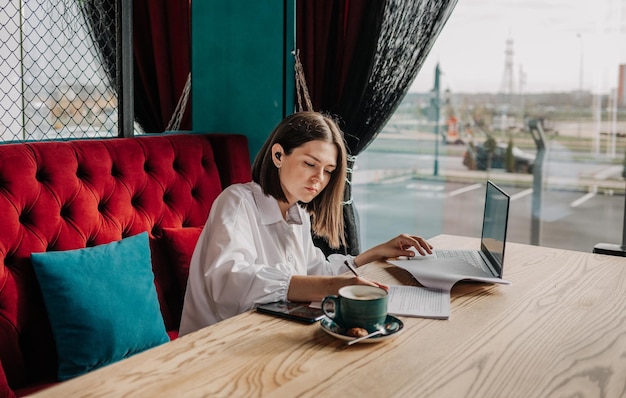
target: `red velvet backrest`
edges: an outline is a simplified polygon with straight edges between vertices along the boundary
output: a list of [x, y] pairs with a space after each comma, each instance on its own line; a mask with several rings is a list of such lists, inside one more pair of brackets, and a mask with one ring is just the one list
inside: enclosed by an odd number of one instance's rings
[[[149, 232], [154, 243], [159, 238], [161, 229], [204, 225], [213, 201], [223, 188], [233, 183], [250, 181], [250, 161], [246, 137], [239, 135], [200, 134], [163, 134], [163, 135], [121, 139], [104, 139], [0, 145], [0, 359], [9, 383], [14, 388], [55, 377], [56, 371], [56, 355], [49, 324], [36, 279], [30, 264], [30, 254], [34, 252], [77, 249], [111, 242], [145, 231]], [[172, 270], [162, 261], [153, 261], [157, 289], [167, 328], [177, 328], [180, 314], [170, 314], [169, 302], [180, 303], [182, 295]]]

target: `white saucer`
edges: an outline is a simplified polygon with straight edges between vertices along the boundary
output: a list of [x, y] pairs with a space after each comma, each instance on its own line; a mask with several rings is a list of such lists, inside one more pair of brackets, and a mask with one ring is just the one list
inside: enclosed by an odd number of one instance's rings
[[[360, 341], [360, 343], [377, 343], [394, 337], [402, 331], [404, 326], [403, 322], [399, 319], [393, 316], [388, 314], [385, 323], [385, 328], [391, 331], [386, 335], [382, 335], [374, 336], [364, 340]], [[346, 335], [344, 328], [338, 325], [331, 319], [325, 316], [320, 323], [322, 330], [334, 337], [345, 341], [349, 341], [355, 339], [355, 337]]]

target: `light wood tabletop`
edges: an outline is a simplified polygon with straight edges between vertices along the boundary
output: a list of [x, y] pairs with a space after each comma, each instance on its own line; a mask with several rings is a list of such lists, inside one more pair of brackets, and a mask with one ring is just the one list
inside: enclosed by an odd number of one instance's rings
[[[510, 243], [506, 247], [504, 276], [512, 285], [461, 283], [452, 288], [451, 317], [447, 320], [400, 317], [405, 326], [402, 332], [379, 343], [347, 345], [322, 330], [319, 323], [307, 325], [253, 312], [248, 312], [119, 362], [40, 392], [38, 396], [61, 397], [301, 397], [541, 397], [620, 397], [626, 395], [626, 258]], [[371, 263], [363, 268], [368, 277], [387, 283], [408, 284], [413, 280], [406, 271], [384, 263]], [[479, 239], [441, 235], [429, 240], [438, 248], [478, 248]]]

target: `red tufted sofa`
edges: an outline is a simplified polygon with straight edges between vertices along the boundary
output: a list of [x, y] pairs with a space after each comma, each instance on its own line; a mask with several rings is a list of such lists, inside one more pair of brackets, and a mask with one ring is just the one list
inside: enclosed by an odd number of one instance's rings
[[143, 137], [11, 144], [0, 145], [0, 397], [28, 394], [56, 382], [57, 357], [50, 326], [38, 283], [30, 262], [31, 252], [77, 249], [107, 243], [148, 231], [151, 239], [152, 262], [156, 288], [165, 324], [171, 339], [177, 336], [187, 271], [177, 266], [163, 232], [170, 230], [189, 230], [185, 251], [193, 250], [200, 228], [205, 223], [213, 201], [223, 188], [233, 183], [251, 180], [250, 161], [246, 137], [241, 135], [173, 133]]

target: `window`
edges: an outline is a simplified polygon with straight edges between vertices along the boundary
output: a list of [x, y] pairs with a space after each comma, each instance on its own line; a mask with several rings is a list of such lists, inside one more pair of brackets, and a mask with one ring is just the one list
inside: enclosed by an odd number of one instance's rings
[[[624, 154], [626, 150], [626, 118], [624, 80], [626, 59], [620, 47], [624, 40], [625, 1], [606, 0], [595, 2], [553, 0], [538, 8], [522, 2], [515, 6], [495, 1], [459, 2], [431, 51], [411, 90], [378, 137], [356, 161], [353, 185], [354, 200], [360, 219], [363, 249], [368, 248], [403, 231], [429, 237], [443, 233], [480, 237], [486, 179], [493, 180], [512, 196], [508, 233], [510, 241], [589, 252], [599, 242], [620, 244], [622, 240], [624, 205]], [[529, 129], [529, 121], [537, 121], [542, 131], [546, 150], [543, 162], [538, 166], [537, 128]], [[438, 63], [440, 70], [439, 102], [434, 102], [435, 72]]]
[[[107, 14], [112, 10], [101, 9], [101, 2], [90, 2], [87, 11], [87, 3], [75, 0], [32, 0], [12, 1], [5, 0], [0, 7], [0, 121], [2, 129], [0, 141], [5, 142], [28, 140], [61, 139], [118, 136], [118, 98], [114, 86], [104, 68], [101, 54], [94, 45], [85, 16], [87, 12]], [[111, 37], [108, 47], [115, 49], [115, 37]], [[116, 27], [109, 30], [115, 32]]]

